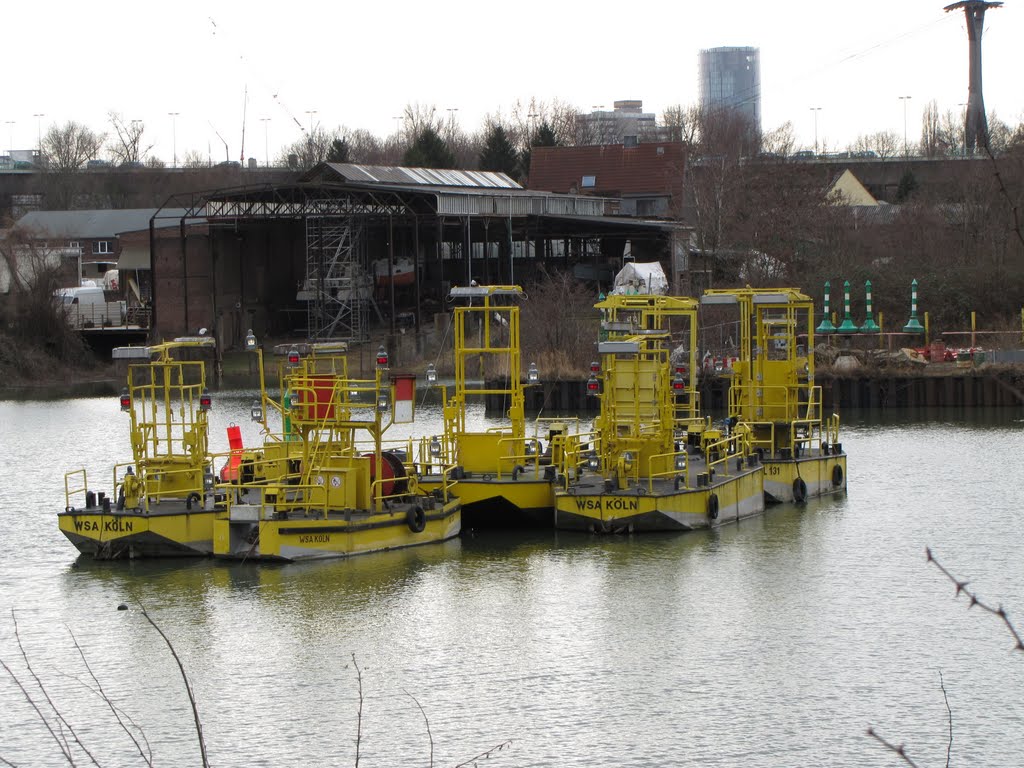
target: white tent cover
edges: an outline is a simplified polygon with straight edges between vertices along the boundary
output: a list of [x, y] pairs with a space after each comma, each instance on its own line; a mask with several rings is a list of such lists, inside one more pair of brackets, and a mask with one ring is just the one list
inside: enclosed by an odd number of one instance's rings
[[660, 262], [642, 263], [627, 262], [614, 278], [614, 286], [611, 293], [617, 295], [648, 294], [667, 295], [669, 284]]

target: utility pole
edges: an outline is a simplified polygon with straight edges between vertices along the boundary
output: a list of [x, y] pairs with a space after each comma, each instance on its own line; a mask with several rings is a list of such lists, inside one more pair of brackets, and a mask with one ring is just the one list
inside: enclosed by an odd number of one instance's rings
[[905, 157], [909, 157], [907, 134], [907, 103], [912, 97], [908, 95], [897, 97], [903, 102], [904, 122], [904, 153]]
[[264, 123], [265, 135], [265, 167], [270, 167], [269, 159], [268, 142], [268, 124], [271, 119], [272, 118], [266, 117], [259, 119]]
[[173, 168], [177, 169], [176, 142], [176, 117], [181, 113], [177, 112], [171, 112], [167, 113], [172, 117], [172, 129], [173, 163]]
[[810, 109], [814, 115], [814, 139], [815, 155], [818, 156], [818, 114], [822, 108], [820, 107], [811, 107]]
[[946, 12], [963, 9], [965, 15], [969, 44], [969, 85], [968, 102], [965, 119], [965, 154], [972, 154], [976, 146], [989, 151], [989, 136], [982, 89], [982, 38], [984, 27], [984, 16], [988, 9], [1001, 7], [1004, 2], [989, 2], [985, 0], [968, 0], [944, 6]]
[[33, 116], [37, 118], [37, 148], [38, 156], [37, 160], [39, 165], [41, 166], [43, 157], [41, 145], [41, 118], [46, 115], [43, 113], [34, 113]]

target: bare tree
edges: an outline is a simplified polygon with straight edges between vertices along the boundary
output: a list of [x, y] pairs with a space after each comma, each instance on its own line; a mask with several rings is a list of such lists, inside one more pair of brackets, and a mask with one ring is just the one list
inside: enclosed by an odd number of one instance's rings
[[318, 124], [309, 131], [304, 130], [303, 137], [289, 145], [283, 147], [277, 161], [277, 165], [288, 165], [290, 156], [294, 155], [297, 159], [298, 169], [309, 169], [326, 160], [335, 141], [348, 141], [348, 130], [342, 127], [329, 130]]
[[897, 154], [900, 143], [899, 138], [895, 132], [889, 131], [880, 131], [871, 135], [872, 148], [880, 158], [884, 160]]
[[578, 112], [575, 107], [559, 100], [545, 101], [532, 97], [527, 103], [516, 101], [510, 113], [509, 124], [515, 128], [517, 136], [526, 136], [528, 142], [539, 125], [546, 124], [551, 128], [559, 146], [569, 146], [577, 143], [577, 124]]
[[186, 152], [181, 163], [181, 167], [192, 169], [204, 168], [210, 165], [208, 156], [198, 150], [193, 149]]
[[685, 106], [678, 104], [667, 107], [662, 114], [662, 122], [668, 141], [676, 141], [691, 145], [695, 144], [699, 137], [700, 125], [700, 108], [695, 105]]
[[403, 112], [403, 122], [402, 131], [409, 142], [414, 137], [418, 136], [428, 129], [443, 137], [446, 132], [443, 120], [435, 105], [422, 105], [418, 103], [405, 105]]
[[59, 172], [70, 172], [78, 170], [88, 161], [97, 158], [106, 138], [104, 134], [97, 134], [84, 125], [71, 120], [62, 125], [51, 125], [42, 138], [42, 148], [45, 165], [49, 170]]
[[787, 157], [792, 154], [796, 145], [795, 130], [791, 121], [787, 121], [762, 136], [762, 151], [780, 157]]
[[125, 120], [120, 113], [110, 112], [108, 116], [114, 131], [114, 135], [111, 139], [108, 149], [115, 163], [121, 165], [135, 165], [143, 162], [154, 145], [146, 142], [144, 122], [140, 120]]
[[922, 126], [920, 150], [925, 156], [930, 158], [945, 154], [948, 147], [947, 141], [941, 131], [941, 120], [936, 100], [933, 99], [926, 104], [922, 114]]

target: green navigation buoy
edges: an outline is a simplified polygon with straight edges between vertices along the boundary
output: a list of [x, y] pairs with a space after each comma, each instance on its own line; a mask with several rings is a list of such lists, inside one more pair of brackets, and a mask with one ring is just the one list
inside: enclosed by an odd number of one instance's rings
[[860, 333], [876, 333], [880, 331], [879, 327], [873, 319], [873, 310], [872, 291], [871, 280], [865, 281], [866, 299], [866, 319], [860, 328]]
[[837, 329], [837, 332], [843, 334], [857, 333], [859, 329], [853, 321], [851, 313], [850, 286], [849, 281], [844, 281], [844, 317], [843, 321]]
[[903, 328], [903, 333], [923, 333], [925, 329], [917, 318], [918, 304], [918, 283], [915, 278], [912, 282], [912, 297], [911, 316], [907, 323]]
[[836, 329], [830, 319], [831, 312], [830, 307], [830, 282], [826, 281], [824, 285], [824, 318], [814, 332], [822, 334], [834, 333]]

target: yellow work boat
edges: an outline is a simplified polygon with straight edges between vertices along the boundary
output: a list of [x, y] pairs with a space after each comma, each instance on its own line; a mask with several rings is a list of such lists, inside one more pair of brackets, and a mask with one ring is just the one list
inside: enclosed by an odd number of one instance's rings
[[792, 288], [762, 289], [743, 288], [706, 291], [700, 300], [703, 306], [725, 305], [737, 307], [739, 314], [739, 358], [732, 365], [729, 405], [730, 421], [748, 429], [752, 446], [760, 456], [765, 468], [764, 493], [768, 502], [797, 502], [846, 489], [847, 458], [839, 438], [839, 415], [825, 417], [820, 386], [814, 385], [814, 341], [813, 302], [809, 297]]
[[593, 433], [569, 436], [555, 496], [555, 524], [556, 528], [608, 532], [673, 531], [707, 528], [763, 512], [763, 469], [750, 447], [748, 429], [739, 427], [726, 434], [701, 418], [696, 381], [697, 315], [699, 305], [695, 299], [654, 295], [611, 295], [596, 305], [602, 315], [602, 339], [598, 344], [600, 361], [593, 364], [587, 390], [601, 401]]
[[[414, 376], [387, 376], [389, 359], [383, 348], [378, 352], [373, 379], [355, 379], [349, 375], [345, 343], [323, 342], [291, 347], [279, 369], [279, 401], [267, 394], [262, 355], [251, 332], [245, 343], [258, 353], [262, 396], [252, 409], [263, 422], [267, 436], [259, 451], [243, 453], [232, 476], [217, 486], [226, 501], [213, 520], [213, 552], [218, 558], [291, 561], [344, 557], [442, 541], [458, 535], [461, 524], [460, 500], [451, 493], [450, 468], [442, 472], [443, 481], [434, 489], [423, 488], [407, 463], [412, 447], [411, 442], [388, 449], [382, 437], [392, 424], [412, 421], [415, 384]], [[280, 431], [271, 431], [270, 414], [280, 417]]]
[[212, 527], [215, 502], [213, 460], [208, 448], [208, 412], [212, 403], [206, 387], [206, 362], [197, 358], [215, 345], [210, 337], [186, 337], [147, 347], [123, 347], [112, 350], [114, 360], [128, 360], [127, 385], [120, 397], [120, 408], [130, 416], [132, 461], [114, 464], [108, 494], [94, 491], [84, 468], [65, 474], [65, 511], [58, 513], [59, 528], [82, 553], [100, 559], [209, 555], [212, 550]]
[[[554, 483], [568, 429], [567, 420], [537, 420], [534, 435], [528, 436], [524, 414], [524, 386], [521, 376], [519, 305], [524, 293], [519, 286], [473, 286], [452, 288], [448, 300], [453, 302], [454, 384], [450, 398], [447, 387], [437, 383], [437, 372], [432, 364], [427, 370], [427, 381], [442, 391], [444, 432], [421, 441], [419, 452], [422, 487], [437, 488], [445, 479], [438, 469], [452, 465], [466, 527], [551, 527]], [[507, 422], [486, 429], [472, 428], [467, 422], [467, 400], [476, 397], [494, 397], [504, 403]], [[527, 373], [527, 385], [539, 384], [539, 372], [532, 362]]]

